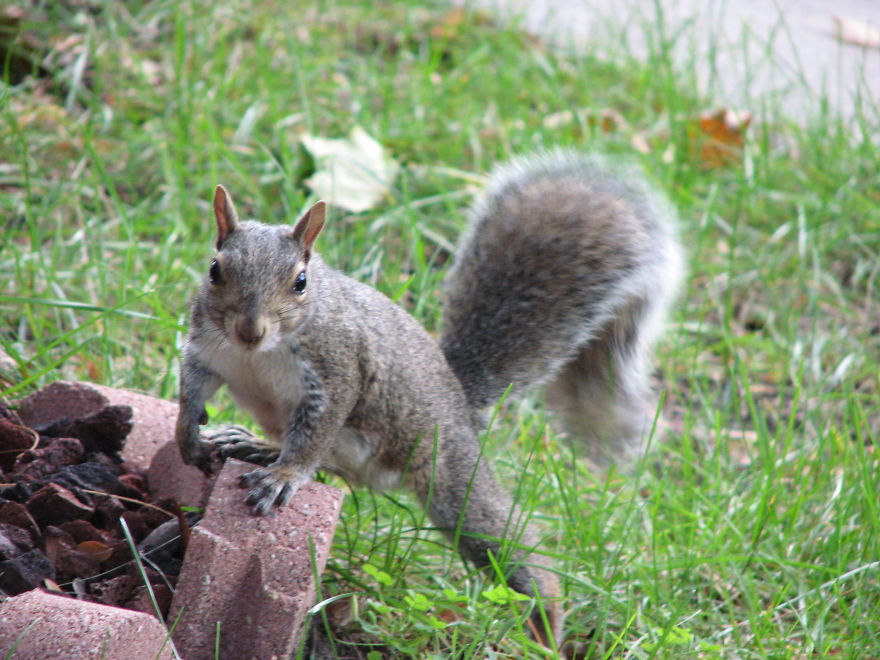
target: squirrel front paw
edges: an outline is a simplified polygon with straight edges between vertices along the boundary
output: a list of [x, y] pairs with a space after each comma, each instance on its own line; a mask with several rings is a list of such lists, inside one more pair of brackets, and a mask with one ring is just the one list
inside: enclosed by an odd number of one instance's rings
[[212, 445], [197, 438], [182, 442], [178, 440], [177, 444], [182, 458], [185, 463], [196, 467], [209, 476], [216, 473], [219, 465], [215, 458]]
[[264, 466], [268, 466], [277, 460], [279, 453], [278, 448], [263, 441], [244, 427], [235, 425], [202, 430], [202, 437], [212, 444], [223, 459], [234, 458]]
[[310, 481], [310, 475], [297, 468], [277, 464], [256, 470], [241, 476], [240, 485], [244, 488], [250, 489], [246, 499], [248, 504], [253, 506], [256, 514], [261, 515], [267, 515], [271, 510], [273, 506], [283, 506], [288, 503], [302, 485]]

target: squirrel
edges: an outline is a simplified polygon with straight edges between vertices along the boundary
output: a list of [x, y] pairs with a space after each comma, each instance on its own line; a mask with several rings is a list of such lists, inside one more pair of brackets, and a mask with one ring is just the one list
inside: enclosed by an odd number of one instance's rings
[[[213, 202], [218, 249], [192, 306], [189, 334], [183, 347], [176, 438], [183, 460], [210, 473], [217, 453], [254, 462], [262, 466], [241, 477], [247, 500], [259, 515], [285, 504], [318, 468], [334, 472], [355, 483], [382, 490], [403, 486], [415, 493], [438, 528], [455, 540], [459, 553], [482, 568], [490, 567], [492, 554], [502, 561], [508, 586], [539, 601], [530, 614], [531, 633], [543, 642], [560, 638], [562, 622], [559, 581], [546, 557], [538, 553], [539, 537], [532, 525], [508, 529], [519, 516], [509, 495], [497, 482], [480, 447], [484, 408], [495, 404], [511, 383], [516, 391], [545, 384], [550, 404], [559, 408], [574, 433], [586, 440], [590, 457], [607, 461], [636, 451], [653, 413], [645, 378], [649, 341], [655, 336], [679, 275], [679, 253], [670, 212], [657, 194], [631, 173], [616, 173], [591, 156], [559, 151], [514, 160], [492, 174], [486, 194], [478, 201], [449, 273], [440, 341], [435, 341], [412, 316], [374, 289], [328, 267], [313, 247], [325, 223], [326, 205], [318, 201], [292, 227], [239, 220], [230, 193], [218, 185]], [[204, 402], [224, 383], [236, 402], [253, 415], [267, 437], [261, 440], [241, 428], [201, 436], [199, 426], [208, 422]], [[501, 540], [517, 534], [509, 554], [502, 553]]]

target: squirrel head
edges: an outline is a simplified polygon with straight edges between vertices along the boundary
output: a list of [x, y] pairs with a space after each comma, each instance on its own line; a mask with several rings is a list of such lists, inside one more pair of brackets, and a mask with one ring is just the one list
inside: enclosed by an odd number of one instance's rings
[[217, 185], [213, 205], [217, 230], [216, 253], [208, 271], [200, 296], [206, 310], [208, 324], [232, 344], [244, 350], [267, 350], [274, 347], [307, 319], [314, 282], [310, 282], [310, 265], [313, 255], [313, 245], [325, 222], [326, 206], [323, 201], [316, 202], [293, 226], [269, 225], [254, 221], [240, 221], [230, 194], [223, 186]]

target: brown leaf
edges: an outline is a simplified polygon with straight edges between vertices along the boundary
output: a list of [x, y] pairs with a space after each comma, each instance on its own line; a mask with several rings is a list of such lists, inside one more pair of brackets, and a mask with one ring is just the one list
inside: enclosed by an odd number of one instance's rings
[[588, 118], [588, 123], [592, 126], [599, 126], [604, 133], [610, 133], [618, 129], [625, 124], [625, 120], [621, 114], [615, 110], [611, 109], [604, 109], [597, 115], [592, 113]]
[[35, 449], [39, 441], [39, 435], [28, 427], [17, 424], [5, 417], [0, 417], [0, 469], [9, 472], [13, 470], [17, 458], [21, 454]]
[[101, 542], [97, 541], [85, 541], [80, 543], [76, 547], [77, 549], [91, 556], [99, 562], [102, 562], [106, 560], [111, 556], [113, 549]]
[[457, 622], [462, 620], [462, 616], [460, 613], [450, 609], [442, 609], [436, 613], [437, 618], [449, 624]]
[[736, 163], [741, 160], [745, 133], [752, 120], [752, 115], [745, 111], [735, 111], [721, 108], [712, 113], [703, 113], [694, 123], [696, 127], [693, 143], [696, 148], [696, 153], [702, 166], [707, 169], [712, 169]]

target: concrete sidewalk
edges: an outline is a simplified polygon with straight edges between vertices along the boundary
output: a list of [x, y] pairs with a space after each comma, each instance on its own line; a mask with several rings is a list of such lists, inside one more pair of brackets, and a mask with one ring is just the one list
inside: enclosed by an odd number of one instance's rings
[[562, 46], [588, 44], [610, 59], [629, 53], [642, 59], [658, 47], [658, 5], [662, 8], [663, 36], [678, 35], [672, 46], [673, 59], [683, 72], [693, 66], [700, 91], [718, 106], [759, 111], [763, 102], [782, 109], [791, 119], [805, 119], [819, 111], [822, 97], [827, 99], [830, 109], [851, 118], [859, 107], [875, 127], [880, 121], [880, 47], [866, 48], [839, 41], [837, 19], [858, 22], [880, 31], [880, 0], [742, 0], [708, 2], [701, 0], [551, 0], [453, 0], [459, 5], [497, 12], [503, 18], [521, 17], [526, 28]]

